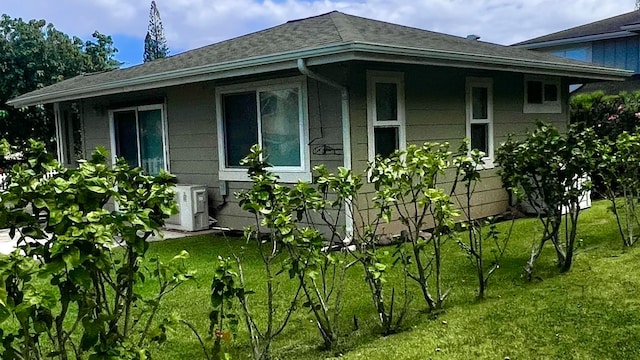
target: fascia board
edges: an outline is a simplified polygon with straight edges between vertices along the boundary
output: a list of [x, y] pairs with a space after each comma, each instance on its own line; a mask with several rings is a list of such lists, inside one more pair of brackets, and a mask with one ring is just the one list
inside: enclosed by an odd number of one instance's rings
[[529, 60], [496, 56], [433, 50], [429, 50], [383, 45], [375, 45], [362, 43], [353, 50], [359, 50], [363, 53], [382, 54], [417, 58], [419, 63], [427, 63], [433, 65], [472, 68], [479, 68], [505, 71], [530, 72], [534, 71], [541, 74], [557, 75], [599, 80], [622, 80], [626, 77], [633, 75], [633, 71], [597, 66], [586, 63], [582, 64], [576, 63], [567, 64], [549, 61]]
[[533, 49], [537, 49], [546, 48], [565, 45], [570, 45], [601, 40], [614, 39], [633, 36], [638, 34], [628, 31], [621, 31], [609, 33], [592, 35], [562, 39], [519, 45], [511, 45], [516, 48]]

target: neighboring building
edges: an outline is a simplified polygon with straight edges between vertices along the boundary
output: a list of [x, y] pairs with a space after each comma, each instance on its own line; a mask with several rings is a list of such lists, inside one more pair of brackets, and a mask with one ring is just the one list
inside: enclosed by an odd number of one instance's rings
[[218, 225], [239, 228], [250, 223], [250, 217], [239, 208], [233, 193], [248, 186], [247, 172], [238, 163], [252, 144], [259, 143], [265, 148], [274, 171], [286, 182], [311, 179], [312, 166], [323, 163], [332, 169], [342, 166], [361, 172], [374, 156], [405, 148], [407, 143], [422, 143], [426, 141], [450, 141], [455, 148], [464, 137], [470, 137], [472, 145], [487, 153], [487, 166], [474, 200], [473, 215], [484, 216], [502, 213], [508, 205], [508, 196], [492, 164], [495, 148], [511, 133], [533, 129], [536, 118], [564, 127], [568, 122], [569, 84], [604, 80], [623, 80], [630, 72], [576, 62], [537, 52], [492, 44], [349, 15], [338, 12], [290, 22], [265, 30], [127, 69], [79, 76], [12, 99], [9, 103], [18, 107], [52, 102], [56, 109], [61, 161], [72, 164], [69, 151], [74, 132], [71, 111], [72, 104], [80, 109], [81, 141], [85, 155], [99, 145], [152, 173], [164, 168], [176, 175], [179, 182], [208, 185], [209, 204], [215, 204]]
[[517, 43], [511, 46], [544, 52], [565, 58], [587, 62], [602, 66], [631, 70], [638, 76], [634, 76], [623, 83], [617, 82], [607, 82], [588, 84], [578, 91], [585, 92], [602, 90], [610, 94], [616, 94], [622, 91], [633, 91], [640, 90], [640, 11], [636, 10], [628, 13], [587, 24]]

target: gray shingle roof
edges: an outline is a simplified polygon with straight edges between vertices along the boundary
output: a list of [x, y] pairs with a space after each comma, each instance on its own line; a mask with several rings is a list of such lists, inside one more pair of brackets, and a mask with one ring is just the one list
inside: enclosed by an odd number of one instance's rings
[[636, 25], [640, 23], [640, 11], [636, 10], [631, 12], [590, 23], [535, 38], [514, 44], [512, 46], [520, 46], [552, 41], [576, 38], [597, 35], [614, 33], [622, 31], [621, 27], [625, 26]]
[[[324, 50], [324, 55], [333, 51], [332, 46], [346, 46], [346, 50], [357, 51], [347, 46], [363, 45], [358, 51], [379, 51], [395, 52], [397, 56], [418, 56], [445, 61], [462, 55], [467, 61], [513, 67], [515, 62], [537, 67], [540, 72], [558, 66], [568, 69], [580, 68], [583, 74], [595, 73], [609, 78], [625, 76], [624, 73], [559, 58], [538, 52], [493, 44], [354, 16], [335, 11], [323, 15], [292, 21], [264, 30], [129, 68], [97, 73], [81, 75], [12, 99], [9, 103], [15, 106], [21, 106], [89, 97], [104, 94], [96, 91], [107, 89], [113, 93], [133, 91], [134, 87], [142, 84], [148, 88], [168, 85], [158, 79], [184, 79], [190, 76], [214, 73], [221, 70], [252, 66], [253, 72], [258, 72], [257, 66], [269, 62], [275, 62], [284, 54], [292, 58], [303, 55], [308, 57], [315, 51]], [[252, 59], [251, 66], [240, 62]], [[199, 80], [195, 78], [184, 82]]]

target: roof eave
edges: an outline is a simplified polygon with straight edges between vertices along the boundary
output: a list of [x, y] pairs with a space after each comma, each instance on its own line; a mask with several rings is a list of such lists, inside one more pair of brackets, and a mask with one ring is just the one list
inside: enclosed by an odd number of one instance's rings
[[626, 77], [632, 75], [631, 71], [577, 64], [565, 64], [549, 61], [527, 60], [513, 58], [465, 53], [386, 45], [363, 42], [353, 42], [330, 45], [318, 48], [289, 52], [254, 58], [171, 71], [129, 79], [59, 91], [15, 98], [6, 103], [12, 106], [19, 107], [58, 102], [137, 91], [211, 80], [277, 71], [297, 68], [297, 59], [301, 58], [308, 59], [308, 65], [326, 64], [352, 60], [363, 60], [472, 68], [554, 75], [595, 80], [622, 80]]
[[471, 53], [466, 53], [432, 50], [426, 50], [404, 47], [361, 43], [353, 50], [360, 50], [366, 53], [374, 53], [401, 56], [420, 59], [414, 63], [470, 68], [478, 68], [492, 70], [518, 72], [553, 75], [593, 80], [623, 80], [627, 77], [633, 75], [633, 71], [597, 66], [591, 64], [574, 62], [568, 64], [554, 61], [528, 60], [498, 56], [482, 55]]
[[538, 42], [523, 44], [517, 44], [511, 45], [514, 47], [528, 49], [534, 49], [547, 48], [566, 45], [570, 45], [602, 40], [613, 39], [632, 36], [637, 34], [631, 31], [622, 30], [622, 31], [614, 32], [584, 36], [567, 38], [547, 41]]

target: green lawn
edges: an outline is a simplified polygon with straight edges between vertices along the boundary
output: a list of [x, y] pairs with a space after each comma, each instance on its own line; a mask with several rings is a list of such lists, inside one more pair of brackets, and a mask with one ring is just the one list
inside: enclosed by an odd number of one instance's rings
[[[474, 270], [457, 244], [450, 242], [445, 246], [444, 282], [453, 288], [444, 313], [435, 319], [422, 311], [424, 307], [416, 287], [406, 331], [386, 337], [378, 336], [375, 314], [359, 268], [353, 268], [348, 275], [345, 293], [341, 339], [337, 350], [330, 352], [318, 350], [319, 337], [309, 314], [304, 309], [297, 312], [284, 332], [272, 346], [274, 357], [284, 359], [321, 359], [341, 356], [346, 359], [525, 359], [640, 359], [640, 273], [640, 248], [623, 249], [611, 214], [607, 212], [607, 202], [595, 202], [593, 208], [583, 212], [578, 236], [581, 240], [572, 271], [560, 276], [554, 264], [555, 255], [549, 247], [538, 261], [535, 280], [529, 284], [522, 276], [522, 267], [528, 258], [531, 239], [541, 231], [534, 219], [518, 220], [509, 247], [500, 269], [492, 279], [485, 302], [476, 303]], [[198, 283], [190, 283], [169, 296], [163, 306], [163, 315], [174, 313], [192, 321], [204, 332], [207, 328], [209, 305], [209, 288], [216, 256], [242, 252], [248, 286], [259, 291], [264, 283], [257, 253], [251, 249], [242, 251], [243, 240], [210, 236], [194, 237], [153, 243], [149, 252], [167, 259], [185, 248], [191, 255], [187, 265], [197, 271]], [[170, 334], [168, 342], [153, 350], [154, 359], [202, 359], [203, 355], [195, 338], [184, 328]], [[227, 347], [235, 359], [249, 358], [250, 352], [245, 330], [241, 328], [237, 338]], [[296, 287], [284, 277], [277, 298], [284, 308], [287, 296]], [[265, 300], [256, 293], [251, 300], [258, 307]], [[353, 330], [353, 316], [359, 319], [359, 330]]]

